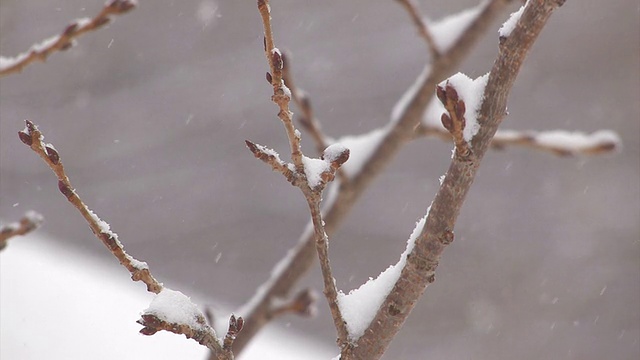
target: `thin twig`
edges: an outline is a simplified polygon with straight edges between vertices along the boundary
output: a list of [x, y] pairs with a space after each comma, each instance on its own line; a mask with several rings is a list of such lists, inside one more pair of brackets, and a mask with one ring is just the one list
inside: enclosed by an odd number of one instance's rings
[[551, 14], [561, 3], [557, 1], [530, 1], [515, 29], [501, 47], [501, 51], [491, 71], [485, 90], [483, 103], [479, 113], [480, 129], [471, 142], [472, 147], [470, 155], [466, 158], [454, 156], [443, 182], [430, 208], [425, 224], [416, 240], [398, 280], [366, 330], [349, 353], [343, 353], [341, 359], [369, 359], [374, 360], [380, 358], [397, 333], [428, 284], [435, 282], [435, 271], [444, 250], [453, 240], [453, 230], [457, 217], [483, 157], [498, 126], [506, 113], [506, 100], [527, 53], [532, 46]]
[[416, 4], [411, 0], [397, 0], [405, 9], [408, 13], [411, 19], [416, 27], [419, 34], [426, 42], [431, 55], [433, 59], [434, 59], [440, 56], [440, 53], [433, 37], [429, 29], [419, 11]]
[[338, 144], [330, 146], [323, 150], [322, 159], [305, 158], [300, 148], [300, 134], [293, 124], [289, 103], [291, 99], [291, 93], [283, 81], [283, 72], [284, 62], [282, 54], [274, 45], [273, 36], [270, 22], [271, 18], [268, 0], [258, 0], [258, 8], [263, 21], [265, 40], [265, 50], [271, 71], [267, 76], [273, 87], [274, 93], [271, 100], [280, 107], [279, 117], [283, 123], [289, 139], [293, 164], [290, 166], [281, 161], [275, 152], [247, 141], [247, 145], [254, 155], [272, 166], [274, 170], [279, 171], [294, 185], [300, 188], [306, 199], [310, 209], [314, 231], [314, 237], [324, 283], [324, 293], [327, 299], [338, 335], [338, 342], [341, 348], [346, 347], [348, 340], [348, 331], [339, 309], [337, 297], [338, 293], [329, 263], [328, 252], [328, 238], [325, 230], [320, 207], [322, 192], [328, 183], [334, 179], [336, 173], [342, 164], [348, 160], [349, 150]]
[[35, 230], [42, 225], [44, 220], [41, 214], [34, 211], [28, 211], [20, 220], [19, 222], [10, 223], [5, 225], [0, 225], [0, 251], [4, 249], [7, 245], [7, 241], [11, 238], [15, 236], [20, 236], [25, 235]]
[[[66, 173], [59, 154], [52, 144], [44, 143], [44, 136], [33, 122], [26, 120], [26, 128], [18, 133], [20, 140], [40, 156], [56, 175], [58, 179], [58, 188], [67, 199], [83, 216], [96, 236], [131, 274], [132, 280], [145, 282], [148, 291], [157, 294], [156, 301], [160, 295], [178, 293], [164, 287], [152, 276], [147, 263], [138, 260], [126, 253], [122, 244], [118, 239], [117, 234], [110, 230], [109, 224], [102, 220], [85, 205], [72, 186]], [[193, 309], [197, 327], [188, 322], [168, 321], [158, 314], [152, 312], [144, 313], [138, 323], [143, 324], [142, 334], [151, 335], [162, 330], [184, 335], [195, 340], [210, 349], [214, 360], [233, 360], [233, 355], [230, 349], [224, 349], [217, 337], [214, 330], [206, 322], [205, 317], [187, 297], [182, 295], [183, 301], [182, 308], [188, 306]], [[234, 338], [226, 341], [232, 342], [243, 326], [236, 323], [243, 319], [234, 319], [234, 329], [230, 328], [228, 335]]]
[[[310, 98], [306, 92], [296, 86], [291, 73], [290, 56], [286, 52], [282, 54], [283, 66], [283, 77], [285, 84], [290, 90], [294, 101], [301, 112], [298, 119], [303, 128], [309, 133], [315, 144], [318, 153], [320, 154], [331, 144], [327, 137], [322, 131], [320, 124], [315, 115], [312, 107]], [[338, 169], [337, 175], [343, 185], [348, 182], [348, 178], [342, 169]]]
[[37, 60], [44, 62], [53, 53], [57, 51], [64, 51], [74, 46], [75, 39], [81, 35], [98, 29], [111, 22], [112, 15], [121, 15], [126, 13], [135, 8], [138, 3], [134, 0], [112, 0], [103, 7], [98, 15], [91, 19], [85, 18], [76, 20], [66, 27], [61, 34], [52, 37], [38, 44], [34, 45], [26, 52], [12, 58], [0, 57], [0, 77], [8, 75], [12, 73], [19, 73], [28, 65]]
[[56, 175], [58, 179], [58, 188], [67, 199], [81, 214], [85, 219], [96, 236], [111, 252], [119, 261], [131, 273], [133, 281], [141, 281], [147, 285], [147, 291], [158, 294], [164, 287], [151, 274], [147, 264], [135, 259], [126, 253], [116, 234], [110, 230], [110, 226], [106, 222], [102, 220], [88, 208], [77, 194], [71, 184], [68, 177], [65, 172], [61, 159], [57, 151], [52, 144], [43, 142], [44, 136], [33, 122], [26, 120], [26, 128], [18, 133], [20, 140], [40, 156]]
[[[436, 84], [454, 71], [482, 36], [490, 27], [493, 21], [509, 4], [509, 0], [490, 0], [476, 18], [454, 44], [431, 65], [429, 73], [415, 86], [416, 90], [412, 95], [399, 117], [378, 147], [363, 166], [361, 171], [347, 184], [341, 184], [339, 191], [332, 203], [324, 209], [325, 231], [330, 237], [346, 217], [355, 203], [373, 180], [387, 166], [402, 147], [412, 139], [414, 129], [420, 122], [427, 106], [432, 98]], [[281, 264], [276, 277], [269, 280], [267, 286], [256, 294], [254, 299], [248, 301], [251, 306], [249, 313], [245, 314], [245, 327], [234, 343], [236, 354], [243, 350], [249, 342], [272, 318], [272, 304], [275, 299], [285, 298], [297, 282], [310, 268], [317, 256], [314, 232], [304, 232], [297, 246], [291, 250], [292, 254], [287, 259], [287, 263]]]
[[[592, 134], [587, 134], [579, 132], [571, 132], [559, 130], [551, 131], [532, 131], [498, 130], [491, 141], [490, 147], [495, 150], [503, 150], [508, 147], [523, 147], [550, 153], [559, 156], [575, 156], [582, 155], [586, 156], [607, 154], [613, 152], [619, 151], [622, 145], [620, 140], [617, 135], [607, 131], [601, 130]], [[452, 135], [441, 126], [436, 126], [421, 124], [415, 129], [415, 138], [428, 137], [432, 136], [448, 142], [452, 141]], [[548, 140], [550, 136], [561, 136], [569, 140], [564, 142], [552, 142]]]

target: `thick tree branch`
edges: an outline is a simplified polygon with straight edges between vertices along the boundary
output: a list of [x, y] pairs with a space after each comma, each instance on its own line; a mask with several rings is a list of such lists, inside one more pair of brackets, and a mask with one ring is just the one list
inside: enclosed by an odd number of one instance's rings
[[33, 45], [28, 51], [15, 57], [9, 58], [0, 56], [0, 77], [15, 73], [19, 73], [27, 66], [37, 60], [44, 62], [53, 52], [67, 50], [75, 45], [75, 39], [81, 35], [98, 29], [112, 21], [112, 16], [124, 14], [135, 8], [138, 3], [134, 0], [112, 0], [105, 5], [97, 16], [91, 19], [87, 18], [77, 19], [65, 28], [61, 34], [45, 40], [38, 44]]
[[453, 240], [453, 229], [462, 204], [475, 176], [481, 160], [506, 112], [506, 103], [508, 95], [527, 53], [540, 33], [550, 15], [563, 2], [544, 0], [530, 0], [516, 27], [508, 38], [501, 44], [500, 53], [491, 71], [484, 95], [484, 101], [479, 113], [480, 131], [473, 137], [470, 157], [454, 156], [443, 182], [431, 206], [425, 225], [417, 239], [398, 280], [373, 319], [364, 334], [348, 352], [342, 354], [342, 359], [379, 359], [395, 336], [427, 286], [435, 280], [435, 271], [445, 247]]
[[[402, 109], [398, 119], [394, 119], [380, 145], [367, 160], [362, 169], [349, 183], [340, 183], [337, 195], [330, 204], [325, 204], [324, 212], [325, 230], [330, 237], [346, 217], [355, 203], [372, 181], [391, 161], [403, 145], [412, 139], [414, 129], [420, 122], [427, 106], [432, 98], [436, 84], [454, 71], [490, 26], [496, 17], [508, 6], [509, 0], [490, 0], [476, 18], [446, 53], [441, 55], [430, 67], [425, 76], [420, 78], [414, 86], [415, 91], [411, 93], [406, 106]], [[258, 332], [264, 326], [273, 318], [272, 304], [275, 299], [285, 298], [300, 278], [308, 271], [316, 257], [315, 237], [313, 232], [305, 232], [301, 237], [299, 243], [290, 251], [290, 255], [278, 265], [278, 270], [245, 306], [249, 310], [245, 315], [245, 327], [234, 343], [234, 349], [237, 355]]]

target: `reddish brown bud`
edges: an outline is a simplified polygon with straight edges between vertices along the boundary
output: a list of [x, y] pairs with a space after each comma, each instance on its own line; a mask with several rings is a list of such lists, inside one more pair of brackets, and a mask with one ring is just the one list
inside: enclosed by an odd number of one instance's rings
[[79, 23], [75, 22], [70, 24], [64, 29], [63, 34], [63, 36], [70, 36], [74, 34], [78, 28], [78, 24]]
[[57, 165], [58, 164], [60, 159], [59, 156], [58, 152], [51, 146], [50, 145], [46, 145], [45, 147], [45, 151], [50, 161], [55, 165]]
[[31, 121], [29, 120], [25, 120], [25, 121], [29, 134], [37, 129], [36, 125]]
[[129, 11], [135, 8], [137, 4], [133, 1], [129, 0], [113, 0], [106, 6], [109, 8], [119, 13], [124, 13]]
[[272, 85], [272, 75], [268, 72], [266, 72], [266, 79], [270, 85], [271, 83]]
[[447, 98], [449, 99], [457, 102], [458, 100], [458, 96], [457, 92], [453, 86], [448, 83], [447, 82], [446, 90], [445, 88]]
[[463, 118], [465, 114], [466, 108], [466, 106], [463, 100], [459, 100], [456, 105], [456, 114], [458, 118]]
[[436, 88], [436, 94], [438, 98], [442, 104], [446, 104], [446, 93], [444, 89], [439, 84]]
[[20, 131], [18, 132], [19, 138], [25, 145], [30, 146], [32, 145], [33, 141], [32, 137], [27, 133], [23, 131]]
[[277, 48], [272, 51], [272, 61], [273, 65], [276, 70], [282, 70], [283, 68], [283, 62], [282, 57], [280, 52]]
[[243, 331], [242, 330], [244, 326], [244, 319], [242, 317], [238, 317], [237, 319], [236, 326], [237, 332]]
[[157, 331], [156, 329], [148, 327], [143, 327], [139, 332], [144, 335], [151, 336], [149, 335], [153, 335], [158, 332]]
[[453, 130], [452, 129], [452, 121], [450, 117], [447, 114], [443, 113], [441, 117], [441, 121], [443, 126], [449, 131]]
[[62, 194], [69, 199], [73, 196], [74, 193], [72, 189], [63, 182], [62, 181], [58, 181], [58, 187]]

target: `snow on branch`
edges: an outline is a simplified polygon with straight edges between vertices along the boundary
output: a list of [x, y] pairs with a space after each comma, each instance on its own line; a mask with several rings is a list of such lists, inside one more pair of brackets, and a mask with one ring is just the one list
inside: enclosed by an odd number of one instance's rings
[[124, 14], [135, 8], [138, 3], [134, 0], [110, 0], [102, 9], [99, 14], [92, 18], [81, 18], [74, 21], [66, 27], [61, 34], [49, 38], [37, 44], [32, 45], [29, 50], [14, 57], [6, 57], [0, 56], [0, 77], [13, 73], [18, 73], [22, 71], [24, 67], [37, 60], [44, 62], [53, 52], [67, 50], [75, 45], [75, 39], [81, 35], [91, 31], [97, 30], [112, 21], [112, 16]]
[[208, 348], [215, 354], [217, 360], [230, 360], [234, 358], [232, 351], [232, 345], [237, 335], [242, 329], [244, 321], [241, 317], [237, 318], [232, 314], [229, 321], [229, 328], [223, 342], [218, 339], [214, 330], [207, 322], [204, 315], [190, 299], [181, 292], [164, 288], [153, 300], [147, 309], [145, 309], [137, 322], [144, 327], [139, 331], [144, 335], [152, 335], [159, 331], [167, 331], [177, 334], [182, 334]]
[[441, 122], [445, 129], [450, 132], [453, 137], [457, 155], [464, 157], [468, 156], [470, 152], [470, 143], [473, 137], [478, 132], [480, 125], [477, 120], [477, 114], [483, 99], [482, 98], [483, 94], [488, 78], [488, 74], [473, 80], [461, 73], [457, 73], [436, 86], [436, 95], [445, 108], [448, 114], [444, 113], [441, 116]]
[[[507, 98], [527, 54], [554, 10], [564, 2], [560, 0], [541, 0], [529, 3], [510, 37], [501, 44], [501, 49], [490, 73], [484, 92], [483, 100], [478, 116], [480, 127], [471, 140], [469, 156], [453, 156], [449, 168], [429, 209], [425, 224], [415, 241], [400, 275], [361, 337], [347, 354], [342, 353], [342, 358], [367, 359], [379, 359], [398, 332], [427, 286], [435, 281], [435, 272], [444, 251], [454, 238], [453, 230], [462, 205], [474, 179], [482, 159], [498, 126], [505, 115]], [[440, 88], [438, 97], [453, 105], [447, 107], [453, 123], [453, 116], [460, 118], [465, 107], [455, 103], [460, 100], [446, 88]]]
[[7, 241], [14, 236], [18, 236], [25, 235], [30, 232], [35, 230], [41, 226], [44, 220], [41, 214], [34, 211], [27, 211], [20, 221], [11, 223], [4, 225], [0, 224], [0, 251], [4, 249], [7, 245]]
[[301, 134], [295, 127], [292, 119], [293, 115], [289, 108], [292, 94], [285, 84], [283, 78], [284, 59], [279, 49], [275, 47], [272, 33], [270, 8], [268, 0], [258, 0], [258, 9], [262, 19], [264, 30], [264, 49], [270, 69], [266, 76], [273, 88], [272, 100], [280, 109], [278, 116], [284, 125], [289, 141], [291, 153], [292, 164], [286, 164], [280, 160], [276, 153], [246, 140], [247, 145], [254, 155], [272, 166], [274, 170], [281, 172], [291, 183], [299, 188], [304, 195], [310, 210], [313, 227], [313, 233], [324, 282], [324, 292], [329, 304], [341, 347], [346, 346], [348, 334], [337, 304], [337, 291], [328, 258], [328, 237], [325, 230], [320, 205], [322, 193], [327, 184], [333, 180], [337, 171], [349, 158], [349, 149], [339, 144], [333, 144], [324, 149], [322, 157], [318, 159], [314, 159], [304, 156], [300, 148]]
[[498, 148], [514, 145], [528, 147], [539, 150], [547, 151], [559, 156], [594, 155], [609, 153], [620, 150], [622, 146], [622, 141], [616, 133], [610, 130], [600, 130], [590, 134], [577, 131], [572, 131], [558, 130], [537, 132], [531, 131], [520, 132], [511, 130], [498, 130], [492, 142], [491, 147]]
[[406, 263], [407, 256], [413, 249], [415, 240], [424, 226], [427, 215], [417, 222], [398, 263], [389, 267], [384, 271], [375, 279], [371, 279], [356, 289], [352, 290], [347, 294], [340, 292], [338, 298], [340, 308], [347, 325], [349, 332], [349, 337], [352, 342], [357, 341], [364, 333], [369, 326], [388, 293], [389, 293], [400, 276], [402, 270]]
[[[208, 347], [215, 355], [215, 359], [224, 360], [232, 360], [231, 344], [242, 327], [243, 322], [242, 318], [230, 320], [230, 326], [223, 345], [217, 338], [212, 328], [206, 324], [204, 316], [190, 300], [184, 294], [166, 288], [153, 277], [147, 264], [132, 257], [125, 251], [123, 245], [118, 239], [118, 235], [111, 230], [109, 224], [101, 219], [86, 206], [72, 186], [63, 166], [60, 155], [51, 143], [45, 143], [43, 134], [33, 122], [26, 120], [26, 126], [24, 130], [17, 132], [21, 141], [39, 155], [56, 175], [58, 179], [58, 188], [67, 199], [83, 216], [96, 236], [131, 274], [132, 280], [146, 283], [147, 291], [157, 294], [154, 300], [138, 322], [144, 326], [140, 332], [146, 335], [152, 335], [158, 331], [163, 330], [185, 335]], [[228, 342], [228, 348], [225, 347]]]
[[456, 43], [483, 11], [488, 2], [483, 1], [482, 3], [474, 7], [463, 10], [456, 14], [450, 15], [436, 21], [427, 22], [426, 28], [427, 27], [432, 36], [435, 47], [439, 53], [446, 53]]
[[[588, 156], [605, 154], [621, 150], [622, 143], [618, 135], [610, 130], [599, 130], [590, 134], [577, 131], [556, 130], [546, 131], [535, 131], [531, 130], [521, 131], [507, 129], [503, 130], [499, 129], [491, 141], [490, 147], [495, 150], [502, 150], [512, 146], [528, 148], [545, 152], [560, 156]], [[439, 101], [432, 100], [425, 113], [421, 123], [415, 130], [415, 138], [430, 136], [437, 137], [445, 141], [452, 141], [452, 136], [444, 127], [441, 121], [442, 113], [447, 111]]]
[[85, 205], [72, 186], [65, 171], [59, 154], [52, 144], [43, 142], [44, 136], [33, 122], [26, 120], [26, 128], [18, 133], [20, 140], [40, 156], [56, 175], [58, 179], [58, 188], [67, 199], [81, 214], [85, 219], [93, 232], [120, 262], [131, 273], [133, 281], [141, 281], [147, 285], [147, 291], [158, 294], [162, 289], [162, 285], [152, 276], [146, 263], [137, 260], [126, 253], [118, 238], [117, 234], [111, 231], [109, 224], [102, 220]]
[[[335, 231], [376, 176], [382, 173], [402, 147], [414, 138], [414, 129], [419, 125], [427, 106], [433, 98], [435, 85], [454, 72], [473, 47], [491, 27], [493, 20], [509, 5], [507, 0], [489, 0], [478, 15], [469, 25], [445, 54], [433, 59], [431, 66], [426, 66], [424, 73], [401, 99], [402, 103], [394, 108], [394, 116], [386, 127], [372, 131], [366, 135], [341, 138], [339, 142], [351, 150], [350, 160], [343, 165], [349, 180], [336, 188], [331, 202], [326, 205], [324, 212], [325, 228], [328, 232]], [[271, 276], [247, 302], [246, 323], [244, 331], [240, 334], [234, 346], [237, 351], [241, 351], [256, 333], [271, 320], [274, 299], [286, 298], [296, 284], [312, 265], [317, 252], [315, 231], [306, 230], [301, 236], [299, 244], [288, 253], [283, 261], [275, 266]], [[363, 144], [361, 151], [352, 146], [355, 142]], [[269, 74], [266, 78], [271, 82], [276, 77]], [[264, 25], [266, 17], [261, 10]], [[269, 43], [268, 37], [265, 37], [265, 46]]]

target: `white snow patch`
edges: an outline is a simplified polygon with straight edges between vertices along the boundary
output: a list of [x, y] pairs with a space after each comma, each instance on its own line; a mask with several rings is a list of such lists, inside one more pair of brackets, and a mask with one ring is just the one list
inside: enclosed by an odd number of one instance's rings
[[463, 10], [455, 14], [447, 16], [437, 21], [427, 21], [428, 28], [433, 38], [438, 51], [441, 53], [445, 53], [456, 43], [459, 38], [485, 7], [487, 2], [485, 0], [477, 6]]
[[333, 162], [339, 158], [347, 149], [345, 146], [340, 143], [334, 143], [326, 148], [323, 152], [323, 156], [324, 160], [330, 163]]
[[195, 303], [193, 303], [189, 297], [178, 291], [164, 288], [153, 300], [147, 309], [142, 314], [153, 315], [169, 323], [187, 324], [191, 327], [198, 330], [204, 330], [205, 326], [197, 320], [204, 319], [204, 316]]
[[349, 159], [342, 167], [343, 171], [348, 177], [352, 177], [358, 174], [367, 160], [369, 159], [373, 152], [375, 150], [386, 135], [388, 131], [387, 127], [383, 128], [377, 128], [365, 134], [353, 136], [346, 136], [337, 140], [337, 142], [350, 149], [350, 154]]
[[465, 120], [466, 124], [463, 133], [463, 137], [469, 143], [477, 133], [480, 127], [480, 125], [477, 120], [477, 115], [482, 104], [484, 89], [487, 83], [490, 74], [488, 73], [473, 80], [464, 74], [458, 73], [438, 84], [444, 88], [448, 82], [454, 87], [458, 94], [459, 98], [465, 102]]
[[511, 14], [508, 20], [503, 23], [499, 30], [499, 37], [508, 37], [516, 26], [524, 10], [528, 3], [528, 0], [525, 4], [521, 6], [519, 10]]
[[355, 341], [362, 336], [374, 317], [376, 313], [400, 276], [401, 272], [405, 265], [408, 254], [412, 251], [416, 239], [421, 232], [425, 224], [429, 212], [429, 208], [426, 215], [422, 219], [418, 221], [412, 233], [407, 242], [406, 248], [397, 264], [390, 266], [375, 279], [371, 278], [357, 289], [351, 290], [348, 294], [344, 294], [341, 290], [338, 294], [338, 304], [343, 317], [346, 322], [347, 327], [351, 340]]
[[302, 161], [309, 186], [313, 188], [317, 187], [322, 181], [321, 175], [325, 172], [330, 170], [330, 164], [323, 160], [319, 159], [315, 159], [303, 156]]
[[587, 134], [580, 132], [571, 132], [559, 130], [554, 131], [547, 131], [539, 133], [536, 137], [536, 142], [541, 145], [559, 148], [563, 148], [570, 151], [578, 151], [582, 149], [596, 147], [600, 145], [612, 143], [618, 147], [621, 145], [621, 141], [618, 135], [614, 132], [610, 130], [602, 130], [595, 132], [592, 134]]
[[[131, 281], [118, 263], [112, 259], [101, 259], [65, 246], [64, 241], [46, 238], [40, 232], [30, 234], [19, 241], [14, 242], [2, 252], [0, 262], [0, 359], [85, 359], [89, 353], [94, 360], [129, 359], [206, 359], [209, 350], [193, 341], [181, 336], [162, 331], [150, 336], [142, 336], [137, 332], [142, 328], [136, 322], [142, 309], [149, 305], [152, 297], [140, 284]], [[298, 360], [303, 353], [306, 360], [328, 359], [335, 355], [335, 346], [324, 346], [312, 340], [272, 325], [256, 336], [243, 353], [244, 360]], [[31, 329], [37, 329], [37, 333], [45, 336], [35, 336]], [[200, 298], [199, 302], [216, 303], [210, 299], [206, 301]]]

